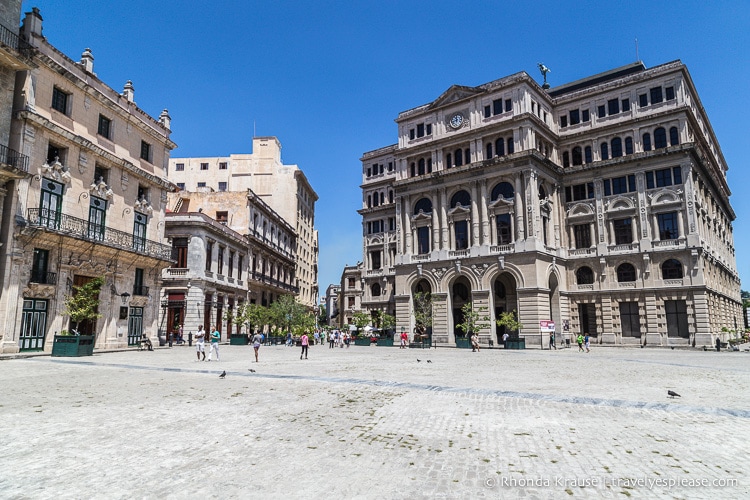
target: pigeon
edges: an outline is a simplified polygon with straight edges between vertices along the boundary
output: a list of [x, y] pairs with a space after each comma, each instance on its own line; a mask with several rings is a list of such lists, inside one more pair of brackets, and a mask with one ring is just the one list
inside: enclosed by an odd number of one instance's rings
[[256, 371], [257, 370], [251, 369], [249, 369], [250, 372], [255, 373]]
[[671, 398], [677, 397], [681, 397], [682, 396], [671, 390], [668, 390], [668, 396]]
[[427, 363], [432, 363], [432, 361], [431, 360], [427, 360]]
[[226, 377], [226, 371], [224, 371], [220, 374], [219, 378], [223, 379], [224, 378]]
[[418, 363], [422, 361], [421, 360], [417, 358], [417, 361]]

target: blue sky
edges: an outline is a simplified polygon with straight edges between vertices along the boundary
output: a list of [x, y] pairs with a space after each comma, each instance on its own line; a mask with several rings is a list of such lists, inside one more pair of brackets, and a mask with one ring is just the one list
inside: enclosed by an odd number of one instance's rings
[[539, 79], [536, 63], [543, 62], [552, 70], [548, 77], [552, 87], [636, 61], [636, 37], [641, 60], [649, 67], [680, 58], [688, 67], [730, 168], [728, 178], [735, 212], [734, 237], [742, 288], [750, 290], [750, 259], [742, 258], [750, 248], [749, 197], [743, 192], [750, 179], [742, 148], [748, 146], [750, 106], [747, 91], [750, 75], [750, 2], [736, 1], [662, 3], [650, 1], [432, 1], [388, 0], [366, 1], [131, 0], [127, 2], [40, 0], [23, 2], [23, 12], [39, 6], [47, 40], [76, 61], [87, 46], [95, 57], [94, 72], [116, 91], [132, 79], [137, 104], [154, 117], [167, 107], [172, 118], [172, 138], [178, 145], [172, 156], [217, 156], [251, 152], [253, 134], [277, 136], [282, 144], [282, 160], [301, 167], [320, 197], [316, 210], [316, 224], [320, 234], [320, 293], [331, 283], [338, 283], [343, 266], [361, 260], [361, 223], [356, 211], [361, 205], [361, 154], [397, 142], [395, 119], [399, 112], [432, 101], [453, 84], [475, 86], [522, 70]]

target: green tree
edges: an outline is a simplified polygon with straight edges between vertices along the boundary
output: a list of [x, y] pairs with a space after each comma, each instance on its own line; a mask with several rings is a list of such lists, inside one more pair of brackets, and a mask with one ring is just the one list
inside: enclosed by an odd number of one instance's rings
[[416, 292], [413, 297], [414, 316], [416, 325], [425, 329], [431, 327], [433, 323], [433, 315], [432, 298], [430, 292]]
[[81, 322], [100, 318], [102, 314], [98, 312], [99, 298], [100, 289], [104, 283], [104, 277], [97, 277], [80, 286], [73, 286], [73, 294], [66, 295], [63, 303], [64, 307], [63, 315], [69, 316], [71, 321], [75, 323], [75, 330], [78, 331]]
[[517, 320], [516, 314], [515, 310], [501, 313], [500, 318], [495, 321], [498, 326], [505, 327], [507, 332], [512, 336], [512, 332], [519, 332], [523, 324]]
[[[312, 315], [305, 306], [296, 301], [294, 297], [290, 295], [285, 295], [280, 297], [269, 306], [269, 323], [277, 327], [286, 329], [289, 331], [296, 332], [309, 327], [309, 317]], [[314, 317], [312, 317], [312, 324], [314, 329]]]
[[370, 315], [364, 312], [359, 311], [354, 313], [352, 320], [355, 327], [357, 327], [357, 333], [360, 334], [362, 329], [370, 323], [372, 319]]
[[462, 305], [461, 311], [463, 316], [463, 321], [455, 326], [464, 332], [468, 336], [488, 326], [489, 317], [486, 313], [488, 307], [479, 307], [475, 310], [471, 302]]
[[248, 329], [248, 333], [254, 333], [259, 330], [262, 331], [265, 325], [270, 322], [270, 312], [268, 308], [258, 304], [248, 304], [245, 309], [244, 315], [245, 323]]
[[386, 331], [391, 330], [396, 326], [396, 320], [394, 316], [387, 313], [383, 313], [380, 318], [380, 322], [379, 326], [381, 329]]

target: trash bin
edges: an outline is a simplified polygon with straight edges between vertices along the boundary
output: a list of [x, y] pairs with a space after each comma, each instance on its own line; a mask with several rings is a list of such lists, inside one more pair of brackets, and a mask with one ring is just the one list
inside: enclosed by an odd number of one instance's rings
[[565, 344], [567, 348], [570, 348], [570, 339], [568, 338], [566, 339], [565, 340]]

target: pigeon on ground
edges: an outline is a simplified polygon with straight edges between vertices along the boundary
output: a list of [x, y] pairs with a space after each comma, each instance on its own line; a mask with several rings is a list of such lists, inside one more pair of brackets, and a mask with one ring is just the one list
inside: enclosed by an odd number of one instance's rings
[[418, 363], [422, 361], [421, 360], [417, 358], [417, 361]]
[[224, 378], [226, 377], [226, 371], [224, 371], [220, 374], [219, 378], [223, 379]]
[[250, 372], [255, 373], [256, 371], [257, 370], [251, 369], [249, 369]]
[[427, 363], [432, 363], [432, 361], [431, 360], [427, 360]]
[[668, 390], [668, 396], [672, 398], [677, 397], [681, 397], [681, 395], [680, 395], [675, 392], [671, 390]]

